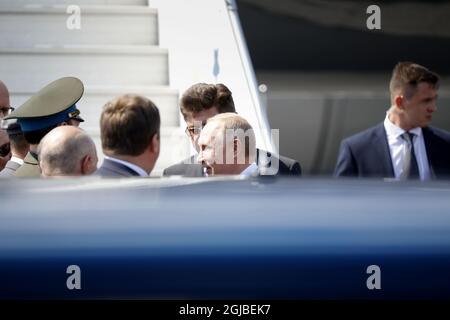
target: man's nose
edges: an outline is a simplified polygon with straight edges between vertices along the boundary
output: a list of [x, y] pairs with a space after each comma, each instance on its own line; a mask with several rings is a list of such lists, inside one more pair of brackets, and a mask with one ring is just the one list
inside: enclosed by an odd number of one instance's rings
[[428, 108], [428, 112], [433, 113], [437, 110], [437, 106], [436, 103], [431, 103], [433, 104], [430, 104]]

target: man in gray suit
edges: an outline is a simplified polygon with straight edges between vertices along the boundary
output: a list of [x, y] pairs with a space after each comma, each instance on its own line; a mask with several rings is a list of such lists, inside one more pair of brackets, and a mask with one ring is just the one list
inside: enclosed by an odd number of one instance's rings
[[107, 103], [104, 107], [101, 115], [100, 126], [102, 146], [105, 157], [103, 164], [97, 171], [97, 175], [104, 177], [148, 177], [154, 166], [158, 158], [160, 149], [160, 118], [159, 111], [152, 101], [142, 96], [128, 94], [117, 98]]
[[6, 163], [5, 167], [0, 173], [0, 178], [13, 177], [17, 169], [23, 164], [23, 160], [29, 151], [29, 145], [24, 136], [20, 126], [17, 122], [15, 122], [8, 125], [7, 132], [9, 137], [11, 152], [11, 156], [10, 160]]

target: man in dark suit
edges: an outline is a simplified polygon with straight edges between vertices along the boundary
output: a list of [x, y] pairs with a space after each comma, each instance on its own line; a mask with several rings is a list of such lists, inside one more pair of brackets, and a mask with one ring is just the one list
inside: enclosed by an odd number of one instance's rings
[[[197, 163], [199, 148], [197, 143], [202, 129], [205, 125], [208, 119], [218, 114], [229, 112], [236, 112], [231, 92], [224, 84], [211, 84], [199, 83], [190, 87], [183, 95], [180, 102], [180, 110], [187, 124], [186, 132], [190, 138], [191, 142], [197, 153], [181, 162], [166, 168], [163, 172], [163, 176], [179, 175], [187, 177], [199, 177], [203, 176], [203, 171], [202, 166]], [[276, 155], [263, 150], [257, 149], [256, 156], [256, 161], [259, 165], [273, 168], [278, 167], [277, 175], [286, 175], [301, 176], [301, 165], [295, 160], [285, 157]]]
[[335, 176], [366, 177], [385, 177], [399, 179], [417, 179], [424, 180], [446, 178], [450, 178], [450, 132], [429, 126], [436, 107], [437, 92], [439, 87], [439, 76], [435, 73], [420, 65], [410, 62], [400, 62], [395, 66], [390, 83], [391, 106], [384, 121], [376, 126], [343, 140], [341, 146], [335, 171]]
[[107, 103], [104, 107], [101, 115], [100, 126], [102, 146], [105, 157], [103, 164], [98, 170], [96, 174], [105, 177], [148, 177], [154, 166], [158, 158], [160, 149], [160, 118], [159, 111], [152, 101], [142, 96], [128, 94], [117, 98]]
[[200, 150], [197, 161], [203, 166], [203, 176], [224, 175], [239, 175], [243, 176], [276, 175], [280, 173], [279, 162], [273, 160], [269, 163], [270, 159], [262, 158], [267, 156], [260, 154], [258, 159], [254, 132], [250, 124], [243, 118], [235, 113], [220, 113], [209, 119], [202, 131], [198, 140], [198, 144]]

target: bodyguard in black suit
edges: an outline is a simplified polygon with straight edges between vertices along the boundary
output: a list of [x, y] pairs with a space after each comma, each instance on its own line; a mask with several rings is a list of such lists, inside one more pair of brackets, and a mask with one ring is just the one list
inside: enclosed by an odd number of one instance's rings
[[439, 87], [439, 76], [420, 65], [410, 62], [399, 62], [394, 69], [390, 83], [391, 101], [391, 106], [383, 123], [343, 140], [341, 146], [335, 171], [335, 176], [392, 178], [401, 179], [418, 179], [422, 180], [450, 178], [450, 132], [429, 126], [436, 107], [437, 91]]
[[[199, 153], [199, 150], [197, 142], [202, 128], [206, 123], [208, 119], [218, 114], [230, 112], [236, 113], [231, 91], [224, 84], [211, 84], [199, 83], [190, 87], [183, 95], [180, 102], [180, 110], [187, 124], [186, 132], [191, 140], [193, 146]], [[259, 166], [263, 164], [267, 167], [270, 167], [277, 163], [279, 169], [277, 175], [284, 175], [301, 176], [301, 165], [295, 160], [285, 157], [276, 155], [266, 151], [257, 149], [257, 162]], [[203, 175], [202, 166], [197, 163], [197, 154], [188, 158], [181, 162], [166, 168], [163, 172], [163, 176], [179, 175], [187, 177], [199, 177]]]

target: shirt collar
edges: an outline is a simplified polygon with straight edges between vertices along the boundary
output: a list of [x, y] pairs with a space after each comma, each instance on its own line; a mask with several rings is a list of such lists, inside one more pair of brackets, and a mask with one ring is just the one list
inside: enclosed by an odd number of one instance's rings
[[[384, 121], [384, 125], [388, 138], [398, 138], [403, 134], [406, 132], [406, 131], [392, 123], [389, 118], [389, 112], [386, 112], [386, 117]], [[419, 137], [422, 135], [422, 130], [419, 126], [410, 130], [409, 131], [409, 132], [414, 134]]]
[[16, 163], [20, 165], [23, 165], [24, 163], [23, 159], [13, 156], [12, 156], [10, 160], [11, 161]]
[[256, 162], [254, 162], [248, 166], [244, 171], [242, 171], [240, 175], [243, 176], [254, 176], [258, 169]]
[[137, 173], [142, 177], [148, 177], [149, 175], [140, 167], [132, 163], [122, 160], [110, 157], [105, 155], [104, 158], [109, 160], [123, 165], [131, 169]]

